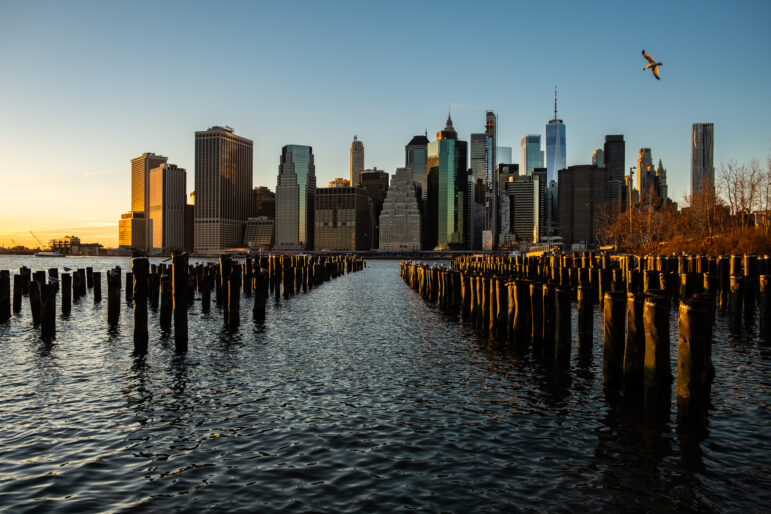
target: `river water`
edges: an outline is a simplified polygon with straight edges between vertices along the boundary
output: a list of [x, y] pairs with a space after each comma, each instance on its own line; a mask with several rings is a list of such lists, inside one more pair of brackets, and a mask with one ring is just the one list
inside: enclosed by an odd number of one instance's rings
[[[251, 320], [250, 299], [242, 299], [242, 325], [234, 332], [224, 329], [219, 309], [203, 315], [198, 302], [189, 313], [190, 348], [186, 356], [175, 356], [173, 334], [160, 333], [157, 313], [150, 312], [150, 349], [146, 358], [133, 358], [131, 306], [124, 304], [119, 327], [111, 332], [106, 321], [106, 284], [102, 304], [94, 304], [90, 294], [74, 304], [69, 317], [58, 316], [56, 343], [47, 347], [32, 326], [27, 299], [20, 314], [0, 326], [2, 360], [0, 378], [0, 511], [155, 511], [200, 509], [261, 511], [453, 511], [696, 510], [766, 511], [771, 508], [770, 420], [771, 347], [758, 336], [758, 317], [739, 328], [718, 314], [713, 345], [714, 364], [713, 407], [704, 426], [677, 426], [675, 403], [668, 423], [648, 423], [638, 413], [605, 397], [601, 382], [602, 315], [595, 312], [595, 350], [589, 362], [574, 354], [568, 374], [561, 374], [531, 358], [486, 339], [465, 324], [426, 303], [400, 279], [397, 261], [370, 261], [364, 271], [342, 276], [304, 294], [269, 303], [264, 324]], [[0, 269], [66, 267], [130, 268], [129, 259], [0, 257]], [[676, 321], [673, 316], [672, 355], [676, 360]]]

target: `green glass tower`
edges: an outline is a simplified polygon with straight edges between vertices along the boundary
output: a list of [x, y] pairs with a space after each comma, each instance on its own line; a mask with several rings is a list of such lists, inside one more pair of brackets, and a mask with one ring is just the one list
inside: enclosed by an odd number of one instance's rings
[[457, 140], [457, 133], [453, 127], [451, 117], [448, 117], [445, 129], [437, 133], [437, 139], [429, 143], [427, 149], [427, 179], [428, 184], [427, 207], [427, 249], [462, 249], [465, 242], [464, 236], [465, 202], [467, 183], [467, 142]]

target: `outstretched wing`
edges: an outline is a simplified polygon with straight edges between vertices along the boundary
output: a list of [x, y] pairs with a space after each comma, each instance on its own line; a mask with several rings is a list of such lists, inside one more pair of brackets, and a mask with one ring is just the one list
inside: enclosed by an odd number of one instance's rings
[[653, 75], [660, 81], [659, 70], [658, 66], [654, 66], [652, 69]]
[[650, 63], [654, 65], [656, 61], [643, 49], [642, 52], [643, 57]]

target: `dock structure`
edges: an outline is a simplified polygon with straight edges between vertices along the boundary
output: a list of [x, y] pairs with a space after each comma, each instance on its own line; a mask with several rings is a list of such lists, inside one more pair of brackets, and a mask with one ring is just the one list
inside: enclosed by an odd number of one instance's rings
[[721, 309], [738, 323], [752, 318], [759, 306], [761, 336], [768, 339], [771, 314], [770, 256], [743, 255], [721, 256], [689, 255], [663, 256], [611, 255], [607, 253], [584, 252], [533, 256], [508, 256], [494, 255], [457, 257], [446, 266], [414, 261], [401, 261], [400, 269], [401, 278], [425, 300], [447, 313], [467, 322], [490, 338], [508, 343], [521, 350], [530, 346], [533, 356], [560, 369], [569, 366], [573, 341], [572, 320], [574, 308], [577, 321], [576, 345], [579, 357], [592, 353], [594, 308], [603, 313], [602, 382], [606, 392], [639, 404], [653, 417], [668, 410], [675, 376], [670, 364], [670, 321], [678, 318], [676, 385], [678, 415], [684, 418], [705, 415], [714, 373], [712, 362], [712, 334], [716, 309]]

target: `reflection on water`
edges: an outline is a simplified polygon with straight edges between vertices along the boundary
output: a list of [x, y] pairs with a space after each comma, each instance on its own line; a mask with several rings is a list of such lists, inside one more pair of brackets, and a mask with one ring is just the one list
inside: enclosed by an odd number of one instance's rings
[[[5, 359], [0, 380], [4, 438], [0, 453], [0, 505], [15, 510], [199, 509], [288, 510], [536, 510], [767, 510], [769, 506], [769, 389], [771, 378], [768, 342], [759, 338], [763, 319], [731, 320], [718, 313], [713, 352], [717, 372], [710, 415], [696, 422], [678, 421], [675, 408], [657, 423], [641, 418], [640, 410], [604, 393], [601, 381], [600, 351], [573, 351], [569, 367], [560, 367], [527, 349], [499, 343], [429, 305], [398, 279], [398, 262], [371, 262], [363, 272], [343, 276], [305, 294], [269, 302], [265, 320], [252, 320], [250, 299], [243, 299], [241, 325], [225, 329], [219, 308], [203, 314], [197, 301], [190, 314], [190, 351], [182, 357], [174, 353], [173, 334], [160, 331], [157, 312], [150, 311], [150, 346], [147, 356], [133, 357], [131, 306], [124, 303], [119, 326], [110, 329], [106, 320], [106, 302], [94, 305], [90, 295], [73, 304], [72, 315], [57, 317], [57, 339], [46, 347], [31, 324], [28, 306], [0, 330]], [[131, 268], [126, 259], [63, 259], [68, 267]], [[602, 340], [602, 313], [594, 309], [595, 345]], [[24, 261], [3, 257], [0, 269], [17, 269]], [[673, 367], [676, 359], [676, 318], [672, 320]]]

